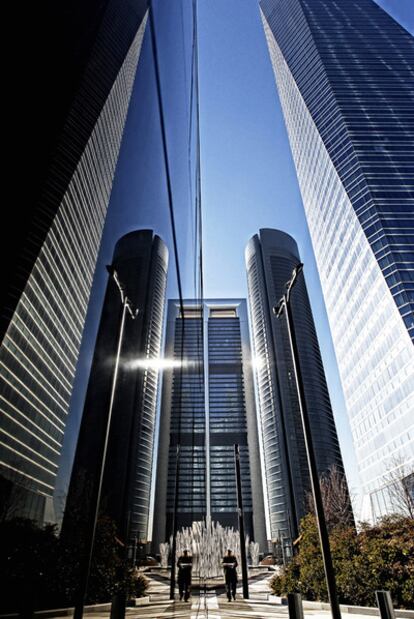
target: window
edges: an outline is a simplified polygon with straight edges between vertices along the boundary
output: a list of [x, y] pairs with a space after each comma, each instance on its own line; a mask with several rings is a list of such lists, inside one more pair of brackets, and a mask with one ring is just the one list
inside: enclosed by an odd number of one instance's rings
[[219, 308], [215, 309], [211, 308], [210, 311], [209, 317], [212, 318], [236, 318], [237, 316], [236, 308]]

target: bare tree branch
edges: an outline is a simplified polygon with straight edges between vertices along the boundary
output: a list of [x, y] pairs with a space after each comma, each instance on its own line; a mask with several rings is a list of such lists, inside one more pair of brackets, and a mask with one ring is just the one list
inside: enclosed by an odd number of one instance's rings
[[[31, 483], [22, 475], [18, 474], [16, 470], [10, 469], [6, 474], [0, 473], [0, 522], [19, 517], [27, 517], [26, 512], [26, 505], [29, 491], [31, 490]], [[17, 461], [15, 464], [17, 469]]]
[[[344, 473], [338, 469], [337, 465], [332, 465], [320, 478], [320, 485], [324, 509], [325, 516], [328, 528], [331, 529], [337, 526], [355, 526], [350, 494]], [[315, 513], [312, 496], [309, 494], [308, 505], [311, 513]]]
[[395, 512], [409, 517], [414, 519], [414, 502], [413, 498], [414, 478], [414, 464], [407, 465], [402, 456], [391, 458], [388, 472], [384, 477], [385, 486], [387, 491], [391, 507]]

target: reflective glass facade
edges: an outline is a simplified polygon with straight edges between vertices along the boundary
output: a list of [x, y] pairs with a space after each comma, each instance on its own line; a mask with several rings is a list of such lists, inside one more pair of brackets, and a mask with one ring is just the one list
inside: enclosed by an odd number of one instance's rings
[[412, 81], [413, 77], [414, 42], [411, 36], [370, 0], [335, 2], [324, 0], [263, 0], [261, 4], [264, 25], [325, 298], [366, 501], [372, 516], [380, 515], [370, 499], [373, 492], [383, 486], [385, 473], [395, 458], [414, 460], [414, 350], [412, 344], [414, 336], [414, 261], [413, 246], [414, 207], [412, 146], [414, 138]]
[[73, 529], [80, 537], [83, 523], [89, 521], [95, 505], [109, 413], [111, 417], [101, 498], [101, 512], [111, 517], [116, 524], [121, 537], [147, 539], [152, 471], [155, 421], [168, 263], [168, 251], [163, 241], [150, 230], [130, 232], [117, 242], [112, 263], [117, 278], [134, 310], [139, 310], [135, 319], [127, 312], [123, 324], [115, 389], [112, 393], [122, 318], [122, 303], [119, 289], [113, 278], [108, 282], [93, 359], [63, 524], [63, 530]]
[[[8, 24], [19, 24], [19, 48], [21, 56], [25, 58], [25, 80], [18, 78], [18, 66], [9, 69], [7, 87], [12, 94], [9, 100], [8, 121], [13, 128], [6, 149], [8, 153], [6, 177], [10, 185], [14, 184], [14, 202], [1, 229], [3, 254], [2, 263], [7, 260], [7, 266], [2, 273], [2, 298], [0, 302], [0, 340], [3, 338], [44, 243], [88, 143], [89, 155], [89, 173], [98, 177], [94, 187], [99, 191], [101, 169], [94, 170], [95, 165], [101, 166], [109, 153], [105, 151], [119, 148], [118, 123], [125, 120], [124, 93], [112, 95], [108, 111], [111, 118], [111, 126], [100, 128], [99, 157], [91, 146], [90, 140], [118, 76], [130, 95], [135, 71], [127, 76], [123, 65], [146, 15], [148, 4], [147, 0], [120, 1], [115, 0], [74, 0], [67, 4], [45, 3], [36, 7], [28, 4], [23, 12], [17, 5], [9, 7]], [[110, 159], [104, 169], [109, 181], [113, 172]], [[86, 197], [94, 199], [92, 190]], [[79, 199], [83, 202], [85, 197], [81, 192]], [[98, 146], [95, 135], [94, 148]]]
[[[36, 211], [33, 200], [40, 191], [43, 197], [34, 222], [21, 216], [22, 254], [28, 273], [10, 258], [10, 272], [18, 271], [12, 287], [18, 303], [14, 321], [12, 304], [7, 306], [8, 331], [1, 352], [5, 379], [1, 387], [2, 417], [0, 492], [6, 491], [10, 514], [22, 513], [38, 519], [53, 520], [52, 497], [57, 521], [61, 519], [69, 489], [69, 485], [108, 278], [105, 266], [111, 262], [116, 241], [132, 230], [150, 230], [164, 242], [170, 258], [165, 292], [168, 298], [200, 298], [200, 201], [198, 197], [197, 103], [198, 97], [195, 75], [195, 18], [192, 2], [177, 11], [175, 3], [152, 2], [152, 21], [146, 13], [147, 3], [142, 0], [75, 3], [65, 9], [64, 41], [50, 41], [60, 29], [51, 28], [61, 11], [56, 5], [43, 26], [46, 38], [41, 41], [37, 30], [34, 58], [44, 44], [48, 54], [36, 75], [50, 86], [38, 96], [48, 113], [41, 131], [45, 144], [58, 146], [50, 164], [36, 179], [36, 186], [26, 187], [33, 196], [27, 207], [28, 214]], [[60, 93], [60, 73], [53, 82], [49, 72], [61, 60], [66, 92]], [[147, 526], [139, 525], [136, 536], [145, 541]], [[20, 300], [19, 288], [22, 276], [27, 289]], [[36, 238], [26, 242], [26, 227], [31, 229]], [[15, 484], [19, 491], [14, 496], [8, 491]], [[46, 62], [55, 50], [52, 68]], [[140, 504], [141, 494], [137, 489], [136, 504]], [[148, 380], [148, 392], [155, 391]], [[147, 501], [145, 487], [141, 501]], [[68, 51], [74, 56], [61, 58]], [[63, 103], [58, 96], [67, 94]]]
[[[19, 512], [43, 520], [52, 520], [52, 495], [58, 522], [62, 520], [69, 494], [71, 470], [78, 471], [77, 442], [84, 458], [86, 486], [93, 486], [93, 477], [99, 467], [103, 420], [108, 385], [113, 378], [113, 330], [107, 329], [107, 345], [99, 326], [106, 320], [106, 291], [111, 288], [105, 266], [112, 263], [116, 242], [132, 231], [152, 231], [153, 238], [162, 239], [158, 268], [148, 276], [154, 289], [144, 283], [146, 268], [127, 271], [137, 284], [135, 303], [151, 294], [154, 302], [145, 308], [140, 332], [130, 329], [126, 342], [133, 348], [143, 341], [153, 366], [119, 374], [115, 391], [126, 406], [117, 405], [116, 439], [109, 450], [101, 507], [111, 512], [112, 524], [117, 526], [117, 538], [129, 543], [114, 508], [127, 474], [129, 487], [130, 554], [144, 552], [147, 544], [149, 483], [155, 479], [155, 466], [151, 469], [153, 430], [157, 436], [157, 418], [154, 411], [159, 389], [157, 363], [163, 366], [163, 347], [158, 351], [162, 313], [161, 298], [202, 299], [200, 254], [201, 250], [201, 208], [199, 176], [198, 99], [196, 68], [196, 3], [151, 2], [151, 15], [144, 0], [75, 0], [66, 6], [47, 3], [35, 8], [30, 41], [20, 41], [26, 50], [26, 67], [36, 67], [22, 79], [24, 111], [14, 122], [14, 137], [22, 126], [33, 125], [19, 147], [19, 177], [25, 157], [23, 191], [32, 198], [26, 201], [19, 190], [19, 206], [25, 205], [26, 210], [10, 209], [16, 223], [6, 233], [19, 248], [8, 256], [14, 299], [17, 304], [30, 275], [38, 299], [22, 297], [26, 308], [24, 323], [10, 326], [12, 337], [26, 355], [27, 371], [19, 367], [21, 384], [9, 373], [4, 384], [4, 419], [19, 430], [4, 426], [2, 454], [12, 454], [9, 480], [0, 475], [0, 499], [14, 482], [19, 491], [5, 498], [9, 517]], [[70, 542], [75, 563], [82, 558], [82, 532], [79, 528]], [[1, 354], [7, 354], [5, 374], [20, 354], [6, 344]], [[38, 174], [48, 148], [57, 150], [43, 175]], [[100, 349], [105, 370], [99, 378], [94, 352]], [[31, 357], [15, 337], [17, 328], [28, 341]], [[200, 477], [205, 476], [205, 442], [201, 442]], [[98, 423], [86, 423], [94, 405]], [[69, 91], [63, 103], [57, 100], [62, 86]], [[37, 194], [44, 196], [32, 222]], [[8, 325], [16, 307], [6, 306]], [[44, 245], [46, 259], [34, 265]], [[114, 320], [120, 303], [111, 306]], [[135, 390], [136, 400], [131, 409], [131, 392]], [[20, 600], [14, 599], [10, 611], [14, 611]], [[28, 91], [35, 93], [28, 106]], [[180, 362], [183, 353], [179, 349], [176, 360]], [[168, 268], [165, 272], [165, 256], [168, 252]], [[151, 328], [147, 341], [144, 329]], [[32, 592], [38, 586], [27, 583]]]
[[[207, 300], [202, 304], [185, 300], [182, 308], [177, 301], [170, 301], [166, 339], [166, 359], [183, 360], [182, 365], [164, 372], [158, 456], [157, 487], [154, 508], [154, 547], [168, 539], [172, 529], [172, 518], [176, 507], [178, 528], [209, 516], [224, 526], [238, 527], [237, 504], [234, 457], [234, 443], [240, 445], [243, 502], [246, 532], [265, 549], [266, 541], [260, 460], [246, 305], [245, 300]], [[178, 469], [178, 488], [175, 494], [175, 482]]]
[[89, 138], [46, 236], [8, 327], [0, 351], [0, 392], [1, 406], [0, 429], [0, 468], [2, 476], [12, 483], [11, 512], [42, 521], [54, 521], [53, 497], [81, 341], [93, 278], [114, 175], [146, 23], [146, 18], [138, 31]]
[[[285, 291], [285, 283], [291, 279], [293, 269], [300, 261], [297, 245], [293, 238], [279, 230], [263, 229], [248, 242], [245, 254], [247, 271], [251, 320], [259, 404], [271, 537], [289, 547], [298, 534], [300, 520], [308, 511], [307, 505], [310, 483], [304, 440], [288, 334], [284, 317], [278, 318], [271, 311]], [[300, 364], [318, 471], [322, 474], [334, 464], [343, 474], [343, 465], [315, 328], [303, 275], [300, 276], [291, 294], [291, 304]]]
[[[199, 257], [200, 247], [200, 205], [196, 184], [198, 170], [196, 142], [198, 120], [195, 113], [197, 100], [196, 81], [190, 78], [194, 69], [194, 17], [191, 4], [177, 12], [175, 4], [167, 5], [162, 2], [153, 2], [153, 21], [148, 18], [125, 127], [97, 264], [79, 361], [58, 476], [56, 498], [67, 495], [82, 414], [86, 411], [84, 398], [94, 371], [91, 355], [99, 338], [98, 328], [102, 314], [108, 277], [105, 266], [112, 261], [115, 242], [131, 231], [152, 231], [154, 238], [158, 237], [168, 256], [168, 270], [165, 283], [158, 282], [159, 294], [165, 284], [166, 298], [201, 298]], [[151, 420], [159, 389], [157, 382], [158, 373], [155, 367], [146, 375], [147, 402], [136, 403], [137, 440], [140, 446], [135, 452], [141, 460], [133, 470], [137, 471], [136, 485], [131, 494], [129, 512], [137, 516], [136, 522], [131, 522], [131, 537], [135, 532], [142, 548], [148, 540], [147, 532], [153, 528], [147, 521], [148, 495], [148, 476], [151, 469], [153, 431], [158, 436], [158, 416], [155, 414], [155, 429]], [[136, 294], [138, 300], [152, 294], [150, 286], [155, 283], [152, 274], [146, 283], [139, 271]], [[126, 373], [120, 380], [120, 392], [130, 393], [135, 376]], [[165, 351], [163, 344], [156, 360], [162, 370], [174, 354]], [[192, 323], [186, 316], [182, 322], [189, 334]], [[179, 345], [175, 359], [179, 365], [183, 352]], [[143, 314], [144, 326], [149, 319], [148, 307]], [[152, 467], [151, 488], [155, 482], [155, 467]], [[114, 482], [114, 498], [118, 490]], [[111, 500], [107, 491], [108, 505]], [[158, 319], [153, 323], [159, 327]]]

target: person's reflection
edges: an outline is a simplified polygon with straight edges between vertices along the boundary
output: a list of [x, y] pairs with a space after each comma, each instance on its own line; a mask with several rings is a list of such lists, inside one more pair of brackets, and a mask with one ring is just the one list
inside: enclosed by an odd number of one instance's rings
[[179, 572], [178, 573], [179, 598], [187, 602], [190, 596], [191, 583], [192, 565], [192, 557], [188, 555], [188, 550], [184, 550], [182, 555], [179, 558], [177, 563]]

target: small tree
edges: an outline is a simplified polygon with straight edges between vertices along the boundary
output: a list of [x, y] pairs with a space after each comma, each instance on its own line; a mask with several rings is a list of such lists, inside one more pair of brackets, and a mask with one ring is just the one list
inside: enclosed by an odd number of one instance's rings
[[[51, 525], [41, 526], [31, 520], [16, 518], [0, 522], [0, 581], [2, 585], [2, 594], [0, 598], [0, 612], [19, 612], [29, 616], [33, 611], [72, 605], [79, 586], [80, 570], [80, 561], [84, 548], [81, 535], [77, 535], [75, 529], [67, 530], [67, 534], [60, 540], [56, 534], [56, 527]], [[146, 580], [131, 570], [121, 552], [115, 522], [107, 516], [101, 514], [98, 520], [87, 597], [87, 602], [109, 602], [114, 594], [121, 589], [132, 597], [138, 597], [143, 594], [147, 585]]]
[[58, 541], [54, 526], [49, 525], [41, 527], [29, 519], [14, 519], [5, 521], [0, 524], [0, 575], [2, 586], [2, 594], [0, 598], [0, 612], [19, 612], [29, 615], [35, 610], [45, 608], [47, 604], [55, 605], [54, 595], [55, 569], [58, 552]]
[[[116, 523], [109, 517], [100, 513], [97, 524], [94, 547], [88, 585], [87, 598], [87, 603], [109, 602], [112, 597], [121, 588], [129, 593], [135, 589], [135, 583], [123, 554], [117, 534]], [[68, 604], [72, 603], [76, 594], [80, 576], [80, 560], [84, 555], [85, 551], [82, 537], [78, 540], [75, 534], [69, 535], [68, 532], [61, 540], [58, 566], [61, 600]]]
[[407, 465], [401, 457], [395, 457], [390, 462], [388, 473], [384, 477], [385, 485], [387, 490], [392, 510], [396, 513], [401, 514], [410, 518], [414, 518], [414, 503], [413, 498], [414, 476], [414, 465]]
[[[346, 527], [355, 525], [350, 495], [345, 475], [336, 465], [332, 465], [327, 472], [322, 474], [320, 478], [320, 485], [325, 516], [328, 529], [331, 530], [337, 526]], [[313, 514], [315, 514], [313, 498], [309, 493], [308, 500], [309, 511]]]
[[149, 581], [137, 568], [133, 568], [130, 573], [130, 583], [128, 589], [128, 596], [131, 598], [139, 598], [144, 596], [149, 586]]
[[[330, 542], [339, 599], [341, 603], [369, 606], [375, 606], [375, 590], [385, 589], [390, 591], [395, 605], [400, 608], [413, 608], [414, 572], [414, 520], [401, 516], [395, 515], [384, 518], [375, 526], [363, 525], [361, 532], [357, 535], [353, 527], [336, 527], [330, 533]], [[310, 600], [327, 600], [326, 588], [315, 517], [309, 513], [301, 522], [301, 539], [299, 552], [280, 574], [272, 579], [270, 585], [274, 594], [281, 595], [297, 591]]]
[[31, 486], [28, 479], [10, 469], [7, 476], [0, 474], [0, 523], [8, 520], [20, 518], [22, 519], [26, 518], [27, 514], [26, 508], [28, 491], [30, 490]]

